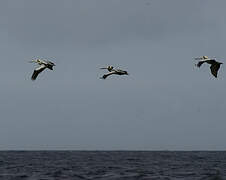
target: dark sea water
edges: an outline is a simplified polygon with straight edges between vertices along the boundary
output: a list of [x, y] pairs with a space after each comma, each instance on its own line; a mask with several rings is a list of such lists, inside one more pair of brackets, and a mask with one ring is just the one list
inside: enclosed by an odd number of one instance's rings
[[89, 180], [93, 179], [108, 180], [172, 180], [215, 180], [226, 179], [226, 152], [183, 152], [163, 151], [159, 152], [145, 151], [146, 152], [138, 151], [0, 151], [0, 180]]

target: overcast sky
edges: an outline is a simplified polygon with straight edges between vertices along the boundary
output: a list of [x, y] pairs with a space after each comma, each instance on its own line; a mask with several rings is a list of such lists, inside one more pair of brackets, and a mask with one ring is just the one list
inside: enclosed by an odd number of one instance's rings
[[[86, 150], [225, 150], [226, 124], [226, 69], [224, 64], [220, 70], [218, 80], [212, 76], [208, 65], [204, 65], [198, 70], [195, 66], [194, 57], [205, 55], [218, 58], [219, 61], [226, 63], [226, 0], [72, 0], [1, 0], [0, 5], [0, 54], [1, 58], [0, 71], [1, 92], [0, 97], [0, 149], [63, 149]], [[34, 82], [29, 79], [36, 65], [27, 62], [35, 58], [41, 58], [53, 61], [56, 65], [54, 71], [46, 70]], [[98, 68], [109, 65], [129, 71], [130, 76], [112, 76], [105, 80], [98, 79], [106, 72]]]

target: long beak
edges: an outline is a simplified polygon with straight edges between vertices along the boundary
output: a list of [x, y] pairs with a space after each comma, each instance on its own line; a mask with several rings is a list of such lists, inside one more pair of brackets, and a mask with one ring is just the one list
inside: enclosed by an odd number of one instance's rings
[[32, 63], [37, 62], [34, 60], [32, 60], [27, 62]]
[[109, 69], [105, 67], [103, 68], [99, 68], [102, 69]]

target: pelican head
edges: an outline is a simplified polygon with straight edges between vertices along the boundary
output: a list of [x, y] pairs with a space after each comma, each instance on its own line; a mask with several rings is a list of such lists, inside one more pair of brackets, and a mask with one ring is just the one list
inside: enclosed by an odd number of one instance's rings
[[114, 67], [112, 66], [106, 66], [108, 67], [100, 68], [101, 69], [107, 69], [110, 73], [112, 71]]
[[29, 61], [31, 63], [36, 63], [41, 64], [41, 60], [40, 59], [37, 59]]
[[208, 59], [208, 56], [203, 56], [203, 59]]
[[113, 66], [109, 66], [107, 67], [108, 71], [112, 71], [113, 70]]

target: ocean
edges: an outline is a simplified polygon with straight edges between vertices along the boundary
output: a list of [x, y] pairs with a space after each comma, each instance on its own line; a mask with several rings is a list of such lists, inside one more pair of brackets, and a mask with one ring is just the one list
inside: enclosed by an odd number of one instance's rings
[[196, 151], [192, 152], [186, 151], [0, 151], [0, 180], [97, 180], [167, 180], [226, 180], [226, 151]]

